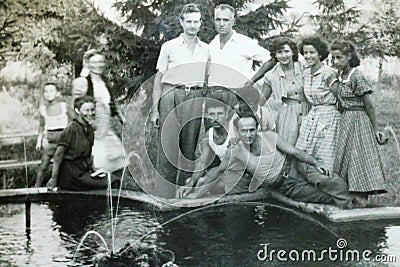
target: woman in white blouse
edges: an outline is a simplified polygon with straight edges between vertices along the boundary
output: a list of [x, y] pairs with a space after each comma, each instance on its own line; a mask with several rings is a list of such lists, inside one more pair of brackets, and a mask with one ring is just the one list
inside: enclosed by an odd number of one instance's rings
[[113, 97], [109, 89], [110, 87], [105, 76], [103, 74], [106, 66], [106, 62], [104, 56], [96, 50], [90, 50], [85, 53], [83, 60], [83, 68], [80, 77], [74, 80], [73, 85], [73, 96], [84, 94], [95, 97], [96, 105], [95, 134], [94, 146], [92, 150], [95, 169], [110, 173], [116, 171], [125, 167], [125, 162], [122, 142], [113, 131], [111, 128], [111, 116], [117, 115], [121, 123], [125, 123], [125, 119], [121, 112], [118, 110]]

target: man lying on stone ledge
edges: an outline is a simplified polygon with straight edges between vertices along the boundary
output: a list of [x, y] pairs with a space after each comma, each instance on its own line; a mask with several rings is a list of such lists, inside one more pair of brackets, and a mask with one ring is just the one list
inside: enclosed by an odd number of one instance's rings
[[[272, 131], [259, 132], [259, 123], [253, 112], [246, 111], [242, 113], [238, 113], [238, 117], [233, 122], [234, 127], [238, 130], [239, 139], [235, 144], [228, 148], [219, 166], [209, 171], [197, 181], [187, 184], [193, 188], [181, 189], [180, 196], [191, 198], [199, 198], [204, 196], [208, 193], [221, 194], [227, 193], [231, 194], [253, 192], [260, 186], [268, 186], [297, 201], [328, 204], [334, 204], [342, 208], [349, 208], [359, 205], [359, 199], [348, 193], [347, 184], [344, 180], [336, 175], [328, 173], [323, 164], [305, 152], [298, 149], [287, 143], [276, 133]], [[285, 163], [288, 155], [308, 165], [305, 172], [294, 177], [287, 176], [288, 169]]]

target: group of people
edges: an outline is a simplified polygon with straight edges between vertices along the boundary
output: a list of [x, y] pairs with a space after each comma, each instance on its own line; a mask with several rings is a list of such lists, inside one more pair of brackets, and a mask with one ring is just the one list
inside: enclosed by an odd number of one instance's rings
[[[107, 188], [108, 184], [106, 173], [112, 174], [112, 181], [117, 181], [125, 165], [123, 146], [121, 141], [111, 128], [111, 116], [116, 115], [123, 124], [125, 119], [115, 102], [106, 78], [103, 74], [105, 67], [105, 58], [99, 51], [90, 50], [85, 53], [83, 60], [83, 68], [80, 77], [73, 80], [72, 85], [72, 101], [62, 101], [55, 83], [46, 83], [43, 90], [43, 101], [40, 105], [39, 111], [40, 125], [36, 148], [42, 151], [42, 163], [37, 176], [35, 186], [40, 187], [46, 181], [48, 189], [61, 188], [71, 190], [79, 190]], [[53, 159], [51, 175], [49, 180], [45, 180], [51, 159]]]
[[[217, 35], [208, 45], [197, 37], [201, 27], [201, 11], [195, 3], [183, 6], [179, 19], [183, 31], [178, 37], [163, 44], [158, 58], [152, 96], [153, 104], [149, 120], [158, 130], [157, 158], [154, 164], [157, 171], [155, 190], [158, 196], [166, 198], [196, 198], [211, 194], [251, 192], [262, 186], [273, 188], [298, 201], [335, 204], [347, 208], [365, 204], [368, 195], [386, 192], [384, 173], [377, 145], [385, 142], [383, 134], [378, 129], [373, 102], [371, 97], [372, 89], [369, 83], [357, 68], [361, 64], [355, 47], [350, 41], [335, 41], [330, 46], [318, 36], [305, 37], [297, 45], [291, 38], [281, 37], [273, 39], [268, 51], [252, 39], [233, 30], [236, 12], [232, 6], [225, 4], [218, 5], [213, 12]], [[44, 149], [42, 167], [38, 174], [36, 186], [41, 186], [51, 158], [53, 158], [53, 172], [47, 185], [50, 189], [59, 186], [68, 189], [86, 189], [106, 187], [106, 179], [96, 179], [98, 172], [93, 173], [94, 168], [107, 173], [118, 171], [125, 167], [122, 143], [110, 128], [110, 116], [117, 115], [122, 124], [126, 120], [117, 107], [104, 74], [105, 59], [97, 50], [90, 50], [85, 55], [81, 76], [73, 81], [73, 104], [59, 101], [56, 84], [49, 83], [44, 86], [44, 102], [40, 108], [40, 125], [37, 149]], [[330, 54], [333, 68], [324, 63]], [[256, 72], [254, 68], [257, 62], [262, 66]], [[272, 100], [274, 104], [272, 110], [268, 105]]]
[[[368, 195], [386, 192], [384, 173], [377, 145], [385, 142], [383, 133], [378, 129], [373, 102], [371, 97], [372, 89], [370, 84], [357, 68], [361, 63], [355, 47], [350, 41], [338, 40], [329, 45], [319, 36], [304, 37], [297, 45], [291, 38], [279, 37], [272, 40], [269, 51], [259, 46], [257, 42], [233, 30], [235, 19], [235, 10], [232, 6], [224, 4], [217, 6], [214, 11], [214, 19], [217, 36], [207, 45], [197, 37], [201, 24], [201, 11], [195, 4], [188, 4], [182, 9], [179, 19], [183, 32], [180, 36], [165, 43], [161, 47], [154, 84], [151, 120], [154, 126], [159, 128], [158, 158], [154, 164], [161, 179], [157, 179], [156, 192], [164, 198], [183, 197], [196, 198], [212, 193], [218, 194], [251, 192], [261, 186], [271, 187], [298, 201], [336, 204], [343, 207], [365, 205]], [[253, 68], [256, 62], [263, 64], [256, 73]], [[331, 55], [331, 67], [323, 62]], [[275, 104], [272, 110], [267, 108], [272, 99]]]

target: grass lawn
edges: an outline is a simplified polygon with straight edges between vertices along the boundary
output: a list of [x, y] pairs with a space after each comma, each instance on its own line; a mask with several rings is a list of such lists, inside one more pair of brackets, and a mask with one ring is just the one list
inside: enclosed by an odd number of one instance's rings
[[389, 140], [389, 141], [386, 145], [380, 146], [381, 155], [385, 168], [387, 186], [389, 193], [370, 197], [371, 204], [379, 206], [400, 206], [400, 151], [398, 151], [398, 145], [395, 139], [400, 140], [400, 96], [399, 92], [400, 86], [400, 77], [384, 77], [381, 88], [376, 90], [373, 95], [375, 102], [376, 111], [378, 124], [383, 127], [388, 123], [393, 126], [396, 139], [392, 135]]

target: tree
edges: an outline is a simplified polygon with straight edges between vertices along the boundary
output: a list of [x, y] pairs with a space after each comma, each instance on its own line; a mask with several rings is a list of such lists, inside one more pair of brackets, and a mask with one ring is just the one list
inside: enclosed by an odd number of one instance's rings
[[315, 32], [330, 41], [336, 39], [346, 39], [351, 40], [357, 43], [362, 43], [363, 30], [366, 26], [358, 24], [361, 13], [357, 6], [351, 7], [347, 7], [344, 2], [344, 0], [316, 0], [314, 3], [318, 9], [319, 13], [315, 15], [310, 15], [310, 18], [317, 27]]
[[[125, 19], [125, 26], [135, 28], [134, 37], [130, 37], [129, 41], [132, 48], [135, 53], [131, 59], [137, 61], [137, 73], [141, 75], [143, 81], [151, 76], [155, 73], [155, 68], [160, 48], [162, 43], [176, 37], [182, 30], [178, 20], [179, 13], [184, 5], [188, 3], [188, 0], [120, 0], [115, 3], [115, 7]], [[259, 6], [256, 10], [237, 16], [235, 29], [239, 32], [256, 39], [263, 43], [268, 39], [268, 35], [271, 30], [284, 27], [285, 23], [282, 18], [285, 12], [289, 8], [287, 0], [275, 0], [269, 3]], [[211, 41], [216, 34], [213, 21], [213, 12], [215, 7], [220, 4], [230, 4], [238, 10], [244, 9], [245, 5], [254, 1], [248, 0], [213, 1], [205, 0], [195, 0], [194, 3], [197, 3], [202, 13], [202, 26], [199, 36], [203, 41], [207, 42]], [[114, 44], [114, 40], [109, 40], [110, 49]], [[295, 27], [290, 27], [291, 32]], [[130, 91], [131, 96], [135, 91]]]
[[394, 0], [383, 0], [378, 9], [374, 13], [370, 26], [368, 34], [370, 41], [365, 49], [371, 54], [379, 57], [379, 64], [378, 83], [380, 83], [383, 71], [383, 62], [385, 61], [385, 57], [392, 56], [400, 57], [400, 16], [398, 12], [400, 5]]

